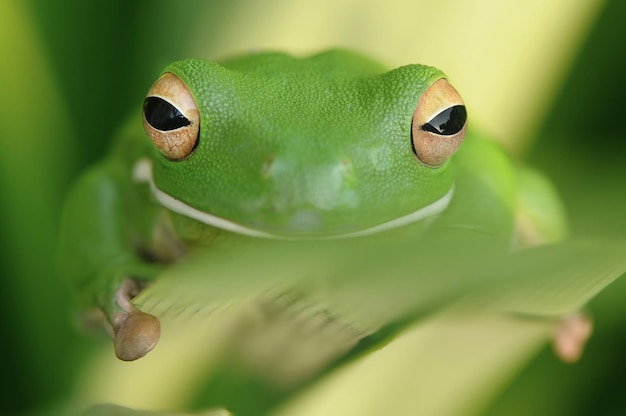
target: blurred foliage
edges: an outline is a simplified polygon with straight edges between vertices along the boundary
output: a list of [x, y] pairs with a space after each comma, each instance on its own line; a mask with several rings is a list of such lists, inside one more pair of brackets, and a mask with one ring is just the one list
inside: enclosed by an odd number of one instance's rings
[[[554, 180], [565, 202], [571, 222], [573, 235], [608, 239], [626, 236], [626, 133], [620, 122], [626, 108], [623, 98], [626, 93], [626, 57], [621, 51], [626, 50], [626, 2], [609, 1], [591, 33], [584, 43], [551, 109], [546, 115], [537, 142], [529, 156], [530, 162], [539, 167]], [[532, 363], [494, 404], [490, 414], [524, 415], [529, 414], [564, 415], [616, 415], [625, 413], [626, 360], [624, 354], [626, 347], [626, 280], [621, 278], [591, 302], [588, 308], [594, 318], [594, 332], [582, 361], [572, 366], [565, 366], [558, 362], [548, 348]]]
[[607, 3], [592, 32], [583, 44], [578, 56], [564, 80], [563, 87], [555, 100], [551, 110], [547, 112], [535, 146], [529, 157], [529, 161], [547, 173], [557, 185], [568, 208], [575, 235], [590, 237], [624, 236], [626, 232], [626, 217], [623, 213], [626, 206], [626, 167], [624, 160], [626, 153], [626, 134], [621, 122], [625, 108], [626, 81], [623, 75], [626, 70], [626, 56], [620, 52], [626, 49], [626, 6], [620, 1], [612, 1]]
[[[0, 203], [0, 292], [5, 294], [0, 310], [5, 318], [3, 337], [3, 388], [0, 393], [0, 413], [19, 411], [63, 398], [73, 387], [78, 369], [85, 363], [97, 342], [75, 331], [71, 295], [54, 268], [56, 222], [66, 188], [78, 172], [103, 154], [106, 144], [125, 117], [137, 111], [141, 98], [160, 69], [170, 61], [188, 56], [202, 45], [204, 57], [218, 52], [234, 31], [240, 40], [245, 24], [228, 28], [237, 10], [247, 5], [245, 1], [178, 2], [152, 1], [114, 1], [102, 2], [29, 0], [3, 2], [0, 6], [0, 44], [4, 56], [1, 110]], [[626, 135], [620, 121], [624, 111], [626, 60], [626, 5], [618, 0], [607, 1], [566, 76], [559, 80], [560, 90], [545, 118], [527, 159], [548, 173], [562, 193], [572, 221], [574, 236], [609, 238], [626, 236]], [[596, 318], [596, 333], [581, 364], [565, 367], [546, 349], [493, 404], [491, 414], [596, 414], [618, 414], [626, 412], [624, 387], [626, 335], [624, 299], [626, 283], [622, 278], [588, 306]], [[432, 48], [433, 39], [415, 41], [414, 49]], [[498, 59], [513, 59], [517, 51], [513, 50]], [[358, 37], [341, 45], [358, 45]], [[505, 103], [515, 109], [515, 98]], [[201, 33], [203, 40], [191, 39]], [[364, 12], [354, 3], [355, 12]]]

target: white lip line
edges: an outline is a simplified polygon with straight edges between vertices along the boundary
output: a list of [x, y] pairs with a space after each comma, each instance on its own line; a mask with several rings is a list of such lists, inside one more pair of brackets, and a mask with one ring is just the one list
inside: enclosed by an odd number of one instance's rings
[[160, 190], [153, 181], [151, 160], [143, 158], [137, 161], [133, 170], [133, 179], [137, 182], [149, 184], [151, 191], [159, 203], [170, 210], [201, 222], [205, 224], [243, 235], [272, 239], [293, 240], [327, 240], [360, 237], [374, 234], [412, 223], [443, 212], [448, 206], [454, 194], [454, 186], [442, 197], [432, 203], [409, 214], [363, 230], [330, 236], [309, 237], [305, 236], [296, 237], [284, 236], [253, 229], [241, 225], [196, 209]]

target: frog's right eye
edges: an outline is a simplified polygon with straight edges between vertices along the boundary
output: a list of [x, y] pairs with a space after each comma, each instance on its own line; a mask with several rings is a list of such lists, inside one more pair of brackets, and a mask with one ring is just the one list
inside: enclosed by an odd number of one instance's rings
[[195, 148], [198, 141], [200, 126], [200, 119], [199, 112], [190, 91], [180, 79], [171, 73], [165, 73], [151, 88], [144, 102], [143, 111], [143, 122], [145, 131], [159, 151], [167, 158], [171, 160], [180, 160], [189, 156]]

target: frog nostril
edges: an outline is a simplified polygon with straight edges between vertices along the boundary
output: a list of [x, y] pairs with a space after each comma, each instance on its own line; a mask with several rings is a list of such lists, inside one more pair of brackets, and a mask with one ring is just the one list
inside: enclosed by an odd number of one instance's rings
[[343, 158], [341, 161], [342, 168], [345, 175], [351, 175], [352, 171], [352, 167], [349, 159], [346, 157], [347, 158]]
[[262, 168], [262, 175], [265, 179], [266, 178], [271, 175], [271, 171], [274, 165], [274, 156], [270, 155], [266, 160], [263, 165]]
[[353, 166], [349, 158], [348, 157], [344, 157], [341, 161], [340, 168], [342, 174], [345, 180], [349, 181], [347, 182], [352, 182], [354, 179], [354, 171]]

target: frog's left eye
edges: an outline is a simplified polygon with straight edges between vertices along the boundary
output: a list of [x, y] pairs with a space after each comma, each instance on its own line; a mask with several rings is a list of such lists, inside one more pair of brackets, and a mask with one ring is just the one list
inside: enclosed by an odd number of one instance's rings
[[143, 107], [143, 122], [145, 131], [159, 151], [167, 158], [171, 160], [180, 160], [189, 156], [193, 151], [197, 143], [200, 129], [200, 119], [199, 112], [190, 91], [180, 79], [171, 73], [166, 73], [156, 81], [149, 91]]
[[419, 161], [423, 164], [430, 167], [436, 167], [440, 166], [455, 153], [463, 141], [467, 127], [467, 113], [462, 99], [456, 90], [444, 79], [440, 79], [431, 85], [423, 94], [414, 112], [412, 124], [412, 140], [413, 150]]

